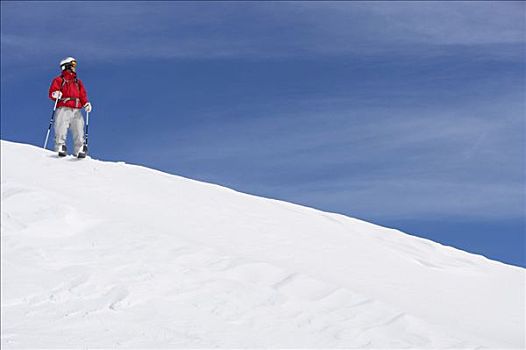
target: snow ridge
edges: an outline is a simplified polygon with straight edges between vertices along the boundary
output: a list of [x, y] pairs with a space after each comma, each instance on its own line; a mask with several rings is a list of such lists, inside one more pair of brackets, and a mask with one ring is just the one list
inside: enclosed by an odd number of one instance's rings
[[244, 194], [219, 186], [200, 182], [133, 165], [69, 157], [60, 160], [51, 152], [33, 146], [1, 141], [2, 343], [4, 349], [76, 347], [131, 348], [253, 348], [257, 347], [332, 348], [523, 348], [525, 344], [525, 269], [507, 265], [393, 230], [344, 216], [278, 201]]

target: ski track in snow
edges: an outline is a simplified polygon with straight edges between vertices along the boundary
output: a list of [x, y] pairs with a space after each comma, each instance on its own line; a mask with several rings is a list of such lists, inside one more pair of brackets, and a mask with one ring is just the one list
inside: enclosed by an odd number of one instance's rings
[[[50, 152], [2, 141], [2, 331], [1, 348], [143, 348], [210, 347], [239, 348], [269, 347], [322, 348], [508, 348], [524, 346], [524, 311], [508, 312], [524, 306], [524, 270], [491, 261], [425, 240], [340, 215], [321, 212], [287, 203], [244, 195], [222, 188], [123, 164], [98, 162], [94, 160], [55, 159]], [[474, 301], [453, 318], [456, 310], [447, 311], [474, 298], [461, 296], [476, 292], [487, 293], [485, 306]], [[444, 300], [436, 300], [437, 305], [430, 305], [423, 295], [432, 289], [443, 289]], [[499, 324], [507, 333], [502, 336], [475, 331], [487, 324]], [[479, 307], [487, 309], [481, 314], [490, 318], [478, 320], [468, 312]], [[492, 279], [516, 289], [511, 293], [491, 283]], [[429, 276], [429, 281], [410, 283], [421, 276]], [[479, 289], [493, 285], [489, 292]], [[448, 300], [458, 295], [463, 300]]]

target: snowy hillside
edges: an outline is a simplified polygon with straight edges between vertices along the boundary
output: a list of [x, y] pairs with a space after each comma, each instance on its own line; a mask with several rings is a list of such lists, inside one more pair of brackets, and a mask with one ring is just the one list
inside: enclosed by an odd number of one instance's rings
[[93, 160], [59, 159], [51, 152], [31, 146], [1, 141], [2, 348], [105, 347], [109, 348], [246, 347], [473, 348], [479, 347], [506, 348], [524, 348], [525, 270], [355, 219], [287, 203], [248, 195], [215, 185], [199, 182], [134, 165]]

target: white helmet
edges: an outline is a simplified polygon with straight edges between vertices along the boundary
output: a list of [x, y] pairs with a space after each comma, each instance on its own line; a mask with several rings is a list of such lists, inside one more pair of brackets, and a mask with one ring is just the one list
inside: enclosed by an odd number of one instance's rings
[[[60, 66], [62, 70], [66, 69], [67, 66], [71, 65], [76, 66], [76, 59], [72, 57], [67, 57], [60, 62]], [[73, 63], [74, 61], [75, 63]]]

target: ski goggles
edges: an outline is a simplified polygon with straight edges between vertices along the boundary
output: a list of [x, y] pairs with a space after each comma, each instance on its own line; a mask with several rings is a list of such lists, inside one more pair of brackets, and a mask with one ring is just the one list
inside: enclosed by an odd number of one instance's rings
[[77, 61], [71, 61], [69, 64], [74, 67], [78, 66], [77, 65]]

